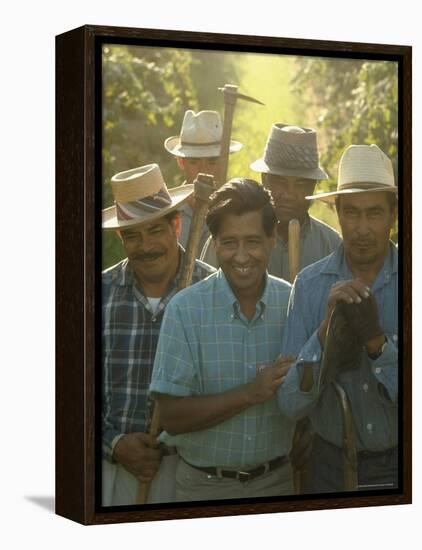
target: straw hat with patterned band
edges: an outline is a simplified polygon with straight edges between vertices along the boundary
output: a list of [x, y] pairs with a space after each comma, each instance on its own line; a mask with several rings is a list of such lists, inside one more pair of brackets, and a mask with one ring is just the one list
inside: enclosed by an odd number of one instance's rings
[[280, 123], [272, 124], [272, 127], [265, 148], [263, 157], [257, 160], [250, 165], [251, 169], [257, 172], [283, 176], [291, 176], [302, 178], [317, 180], [323, 180], [329, 177], [319, 163], [319, 156], [317, 142], [317, 135], [315, 130], [310, 128], [304, 128]]
[[[167, 151], [176, 156], [190, 158], [217, 157], [220, 155], [220, 151], [223, 129], [219, 113], [215, 111], [206, 110], [196, 113], [191, 110], [187, 110], [184, 116], [180, 136], [173, 136], [166, 139], [164, 145]], [[242, 144], [234, 140], [230, 140], [230, 153], [238, 151], [242, 148]]]
[[339, 165], [337, 190], [332, 192], [322, 193], [306, 197], [306, 199], [311, 200], [320, 199], [326, 202], [334, 202], [336, 196], [343, 194], [370, 192], [388, 192], [397, 193], [397, 188], [395, 184], [393, 167], [390, 159], [376, 144], [369, 145], [351, 145], [346, 149], [341, 158]]
[[144, 166], [118, 173], [111, 180], [113, 194], [115, 201], [114, 205], [102, 211], [102, 228], [106, 230], [116, 230], [150, 221], [163, 216], [176, 209], [192, 194], [194, 189], [194, 185], [185, 185], [168, 190], [157, 163]]

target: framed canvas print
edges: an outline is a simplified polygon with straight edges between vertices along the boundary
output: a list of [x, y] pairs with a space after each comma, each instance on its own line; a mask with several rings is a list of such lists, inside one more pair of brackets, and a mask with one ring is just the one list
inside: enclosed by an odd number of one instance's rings
[[84, 26], [56, 37], [56, 213], [57, 217], [56, 512], [84, 524], [92, 524], [411, 503], [411, 47], [114, 27]]

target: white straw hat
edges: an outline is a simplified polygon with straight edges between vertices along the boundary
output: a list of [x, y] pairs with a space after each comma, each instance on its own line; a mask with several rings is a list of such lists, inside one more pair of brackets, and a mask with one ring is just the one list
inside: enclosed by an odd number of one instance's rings
[[185, 185], [168, 190], [164, 181], [159, 166], [155, 163], [118, 173], [112, 177], [111, 182], [115, 205], [102, 210], [102, 227], [106, 230], [115, 230], [149, 221], [163, 216], [176, 209], [192, 194], [194, 189], [194, 185]]
[[369, 145], [351, 145], [346, 149], [341, 158], [339, 166], [337, 190], [333, 192], [321, 193], [306, 197], [309, 200], [321, 199], [327, 202], [333, 202], [336, 196], [343, 194], [384, 191], [397, 193], [397, 188], [395, 184], [393, 167], [390, 159], [376, 144]]
[[[191, 110], [187, 110], [184, 116], [180, 136], [173, 136], [166, 139], [164, 145], [166, 150], [175, 156], [191, 158], [216, 157], [220, 155], [221, 142], [223, 130], [220, 115], [217, 111], [206, 110], [196, 113]], [[230, 152], [234, 152], [238, 151], [242, 148], [242, 144], [232, 139], [230, 145]]]

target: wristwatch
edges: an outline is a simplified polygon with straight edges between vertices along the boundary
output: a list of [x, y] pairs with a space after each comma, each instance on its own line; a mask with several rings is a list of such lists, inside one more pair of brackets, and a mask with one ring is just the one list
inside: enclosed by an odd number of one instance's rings
[[373, 361], [378, 359], [382, 354], [387, 344], [387, 340], [384, 336], [384, 342], [377, 351], [371, 354], [367, 353], [368, 357]]

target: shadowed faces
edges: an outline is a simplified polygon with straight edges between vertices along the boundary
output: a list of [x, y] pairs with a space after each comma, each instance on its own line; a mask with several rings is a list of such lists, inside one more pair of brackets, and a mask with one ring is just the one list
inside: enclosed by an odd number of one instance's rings
[[316, 182], [313, 180], [291, 176], [284, 176], [262, 173], [262, 179], [263, 185], [270, 190], [275, 203], [275, 207], [277, 218], [281, 225], [286, 225], [292, 219], [297, 219], [301, 222], [304, 220], [311, 203], [304, 198], [313, 194]]
[[180, 232], [180, 216], [176, 215], [170, 219], [166, 217], [159, 218], [153, 221], [130, 227], [121, 231], [120, 234], [123, 246], [140, 283], [153, 282], [157, 282], [165, 280], [174, 275], [177, 271], [179, 258], [177, 238]]
[[338, 197], [336, 205], [343, 238], [345, 253], [350, 265], [365, 265], [382, 263], [386, 255], [389, 241], [390, 232], [395, 222], [397, 210], [388, 199], [386, 192], [365, 192], [367, 193], [344, 194]]
[[215, 179], [218, 175], [220, 163], [219, 161], [219, 157], [188, 158], [178, 157], [177, 160], [179, 167], [184, 171], [187, 184], [192, 184], [199, 173], [203, 173], [213, 175]]

